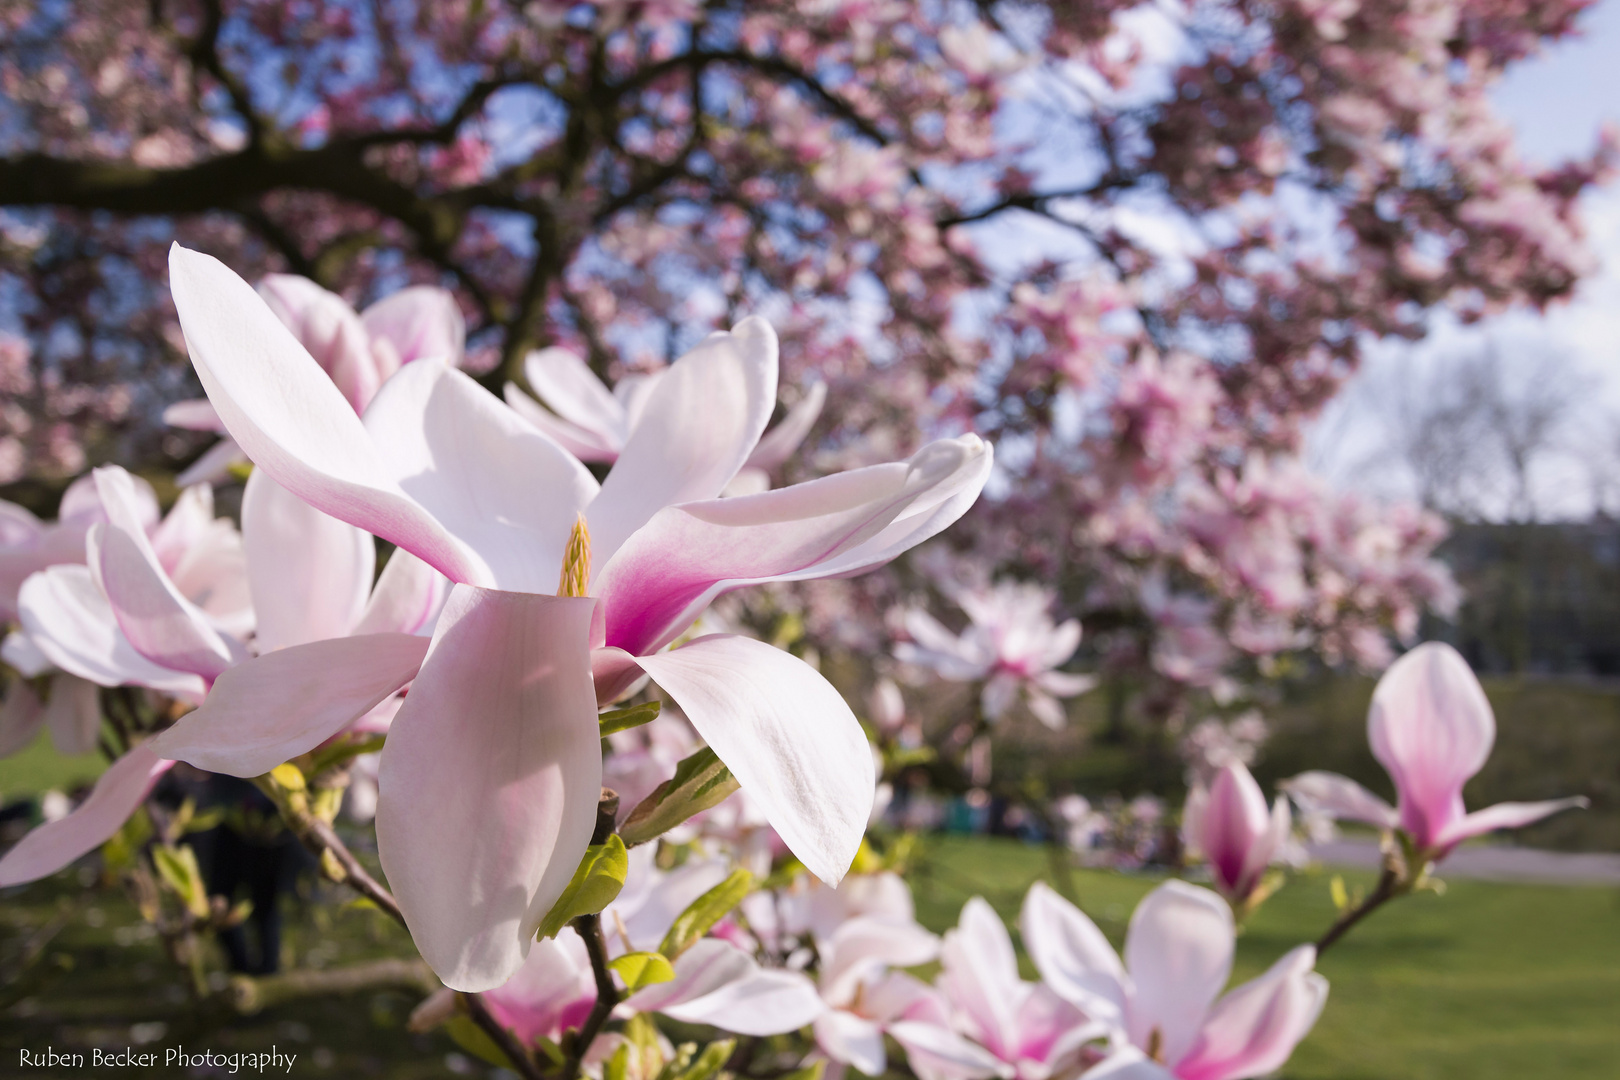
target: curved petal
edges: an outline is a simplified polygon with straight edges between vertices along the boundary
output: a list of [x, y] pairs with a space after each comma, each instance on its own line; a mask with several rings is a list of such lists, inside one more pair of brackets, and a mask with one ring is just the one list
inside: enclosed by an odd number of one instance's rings
[[367, 307], [360, 315], [360, 321], [372, 341], [374, 351], [379, 341], [387, 342], [393, 354], [394, 363], [382, 374], [385, 380], [399, 365], [426, 358], [440, 359], [454, 366], [461, 366], [465, 344], [465, 320], [458, 303], [449, 291], [435, 286], [411, 286], [397, 291]]
[[669, 1007], [701, 999], [758, 971], [758, 965], [751, 956], [729, 943], [716, 938], [703, 938], [694, 943], [673, 962], [674, 976], [672, 980], [647, 987], [630, 996], [621, 1006], [626, 1012], [660, 1012]]
[[1014, 1073], [1012, 1066], [1002, 1062], [988, 1051], [946, 1027], [925, 1021], [907, 1020], [890, 1025], [886, 1030], [906, 1052], [908, 1063], [921, 1080], [986, 1080], [991, 1076], [1011, 1077]]
[[1035, 882], [1026, 895], [1021, 914], [1021, 929], [1025, 948], [1044, 981], [1054, 992], [1095, 1019], [1121, 1023], [1126, 1005], [1126, 972], [1111, 944], [1088, 917], [1043, 882]]
[[939, 952], [940, 942], [934, 934], [915, 923], [866, 916], [852, 918], [845, 922], [818, 949], [823, 963], [818, 979], [822, 995], [829, 1002], [842, 1005], [852, 1001], [862, 981], [888, 967], [912, 967], [932, 961]]
[[182, 596], [157, 563], [143, 537], [135, 538], [123, 529], [103, 524], [92, 527], [87, 540], [87, 554], [91, 573], [106, 598], [120, 631], [139, 653], [164, 668], [195, 673], [210, 681], [230, 666], [242, 650], [233, 646], [212, 626], [206, 615]]
[[817, 1045], [831, 1060], [847, 1065], [852, 1065], [864, 1075], [875, 1077], [882, 1075], [887, 1064], [882, 1029], [874, 1022], [851, 1012], [838, 1009], [829, 1009], [814, 1019], [814, 1034]]
[[24, 583], [19, 602], [19, 618], [27, 635], [54, 666], [102, 686], [139, 685], [198, 701], [204, 692], [204, 681], [197, 675], [160, 666], [138, 653], [119, 629], [110, 604], [96, 586], [87, 567], [66, 565], [53, 567], [32, 576]]
[[175, 402], [164, 409], [161, 418], [164, 424], [188, 430], [206, 431], [224, 434], [225, 428], [217, 412], [207, 398]]
[[488, 581], [488, 570], [428, 513], [402, 491], [350, 405], [301, 344], [248, 285], [216, 259], [175, 245], [170, 254], [170, 284], [194, 368], [228, 431], [257, 465], [310, 505], [408, 549], [456, 581]]
[[227, 435], [202, 454], [176, 477], [176, 483], [186, 486], [202, 483], [216, 483], [228, 477], [233, 466], [248, 464], [248, 458], [234, 439]]
[[653, 389], [642, 414], [587, 516], [598, 558], [605, 563], [628, 538], [664, 506], [717, 498], [757, 444], [774, 408], [778, 369], [776, 335], [765, 321], [751, 316], [728, 333], [717, 332], [672, 364]]
[[448, 594], [449, 584], [437, 571], [409, 552], [396, 548], [379, 576], [363, 613], [353, 632], [359, 634], [398, 632], [414, 634], [430, 631]]
[[1270, 814], [1262, 791], [1245, 766], [1234, 760], [1218, 770], [1200, 817], [1198, 847], [1209, 864], [1215, 880], [1229, 893], [1242, 894], [1253, 854], [1270, 827]]
[[1261, 976], [1238, 987], [1220, 999], [1210, 1013], [1189, 1053], [1174, 1067], [1179, 1080], [1247, 1080], [1272, 1073], [1286, 1063], [1294, 1048], [1310, 1031], [1325, 1004], [1328, 989], [1327, 980], [1313, 971], [1315, 948], [1306, 944], [1290, 951]]
[[0, 888], [31, 881], [53, 874], [108, 840], [139, 806], [160, 776], [175, 763], [158, 757], [145, 745], [136, 747], [108, 766], [84, 802], [60, 820], [39, 825], [0, 858]]
[[1555, 800], [1527, 803], [1501, 803], [1470, 814], [1456, 821], [1437, 838], [1436, 845], [1448, 849], [1467, 839], [1501, 829], [1520, 828], [1567, 809], [1589, 807], [1589, 800], [1581, 795]]
[[790, 409], [782, 421], [761, 438], [747, 461], [747, 466], [769, 473], [784, 464], [803, 442], [819, 417], [825, 401], [827, 391], [826, 384], [818, 380], [812, 384], [798, 403]]
[[507, 383], [502, 396], [510, 408], [522, 418], [583, 462], [610, 462], [615, 461], [621, 447], [618, 442], [570, 423], [556, 416], [535, 401], [513, 383]]
[[369, 339], [359, 317], [345, 300], [306, 278], [288, 274], [270, 274], [261, 280], [258, 291], [269, 307], [316, 361], [357, 413], [363, 410], [377, 391], [382, 381], [372, 356]]
[[1178, 1080], [1178, 1076], [1151, 1060], [1134, 1047], [1124, 1047], [1081, 1075], [1083, 1080]]
[[1394, 808], [1381, 798], [1350, 779], [1335, 773], [1312, 770], [1280, 782], [1277, 787], [1287, 793], [1305, 814], [1321, 814], [1340, 820], [1352, 820], [1390, 829], [1398, 823], [1398, 816]]
[[393, 724], [381, 757], [376, 825], [382, 863], [418, 949], [448, 987], [469, 992], [489, 989], [504, 983], [524, 960], [541, 919], [566, 887], [592, 835], [601, 784], [600, 738], [587, 643], [592, 601], [488, 591], [458, 584], [451, 592], [422, 669]]
[[983, 478], [972, 484], [981, 463], [988, 464], [989, 450], [974, 437], [972, 445], [954, 439], [933, 443], [909, 460], [856, 470], [761, 494], [667, 507], [640, 528], [598, 574], [592, 591], [603, 603], [608, 644], [642, 655], [677, 637], [721, 592], [767, 581], [792, 581], [853, 574], [880, 564], [933, 533], [922, 527], [936, 520], [927, 507], [950, 501], [966, 482], [975, 497]]
[[946, 932], [941, 952], [943, 971], [938, 982], [949, 998], [965, 1015], [975, 1035], [1001, 1057], [1013, 1056], [1017, 1049], [1019, 1012], [1028, 991], [1018, 976], [1016, 955], [1004, 923], [982, 897], [973, 897], [963, 906], [957, 927]]
[[588, 433], [615, 451], [623, 447], [629, 436], [628, 420], [623, 406], [581, 358], [566, 349], [553, 347], [531, 352], [525, 359], [524, 372], [531, 388], [541, 401], [565, 422]]
[[276, 482], [264, 471], [256, 469], [247, 482], [242, 501], [242, 527], [249, 579], [257, 621], [257, 650], [262, 654], [289, 646], [349, 635], [361, 617], [372, 582], [376, 550], [370, 534], [315, 509]]
[[82, 755], [95, 751], [102, 721], [101, 705], [97, 685], [72, 674], [60, 673], [51, 680], [48, 702], [45, 707], [44, 720], [50, 731], [53, 745], [58, 752], [67, 755]]
[[1155, 1030], [1164, 1060], [1172, 1069], [1190, 1049], [1210, 1008], [1230, 977], [1235, 937], [1232, 913], [1226, 902], [1211, 891], [1171, 879], [1143, 898], [1130, 920], [1125, 951], [1125, 964], [1135, 987], [1127, 1011], [1127, 1030], [1134, 1044], [1146, 1047], [1153, 1043]]
[[491, 571], [493, 584], [504, 590], [551, 594], [557, 590], [562, 554], [579, 515], [597, 492], [596, 481], [579, 461], [527, 424], [463, 372], [440, 364], [412, 364], [391, 378], [365, 415], [366, 430], [385, 455], [401, 488], [473, 551]]
[[222, 674], [202, 704], [152, 740], [151, 746], [162, 755], [214, 772], [243, 777], [257, 776], [298, 755], [307, 752], [348, 727], [416, 676], [430, 644], [427, 639], [407, 634], [377, 634], [299, 644], [254, 658]]
[[688, 1002], [663, 1006], [659, 1011], [681, 1022], [709, 1024], [741, 1035], [764, 1036], [793, 1031], [813, 1022], [826, 1008], [809, 979], [797, 972], [756, 967], [754, 971], [706, 996]]
[[830, 683], [802, 660], [762, 642], [731, 635], [713, 635], [660, 655], [641, 657], [638, 662], [679, 705], [698, 732], [758, 804], [791, 851], [822, 881], [836, 885], [855, 857], [870, 814], [875, 783], [871, 750], [855, 715]]
[[6, 691], [6, 696], [0, 703], [0, 758], [7, 757], [30, 745], [45, 723], [45, 707], [30, 684], [25, 679], [13, 679]]
[[1386, 671], [1375, 690], [1367, 723], [1372, 751], [1396, 784], [1402, 824], [1423, 848], [1431, 845], [1452, 820], [1462, 815], [1461, 793], [1464, 783], [1484, 766], [1494, 742], [1495, 728], [1493, 711], [1476, 677], [1460, 655], [1445, 643], [1427, 642], [1404, 654]]

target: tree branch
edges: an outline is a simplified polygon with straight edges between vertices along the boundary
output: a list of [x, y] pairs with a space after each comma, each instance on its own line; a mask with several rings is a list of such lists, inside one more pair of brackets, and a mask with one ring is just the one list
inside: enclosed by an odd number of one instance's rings
[[1402, 875], [1395, 867], [1386, 865], [1374, 890], [1358, 905], [1342, 914], [1329, 928], [1315, 944], [1318, 962], [1322, 954], [1365, 917], [1391, 899], [1401, 894], [1400, 886]]

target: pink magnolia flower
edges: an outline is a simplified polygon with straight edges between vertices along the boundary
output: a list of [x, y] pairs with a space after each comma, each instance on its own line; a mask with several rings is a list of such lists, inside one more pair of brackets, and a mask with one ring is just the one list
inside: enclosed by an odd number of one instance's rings
[[1029, 983], [1020, 979], [1011, 939], [1000, 918], [983, 898], [975, 897], [964, 905], [957, 928], [947, 932], [941, 952], [942, 968], [937, 984], [951, 1006], [955, 1027], [987, 1050], [1005, 1066], [1001, 1074], [1019, 1080], [1042, 1080], [1074, 1067], [1084, 1044], [1105, 1034], [1107, 1029], [1044, 983]]
[[1043, 883], [1036, 883], [1026, 896], [1021, 922], [1025, 944], [1045, 984], [1063, 999], [1114, 1029], [1115, 1053], [1085, 1076], [1132, 1080], [1242, 1080], [1267, 1074], [1281, 1067], [1314, 1024], [1324, 1004], [1329, 986], [1314, 970], [1315, 947], [1305, 945], [1288, 952], [1264, 974], [1221, 995], [1231, 970], [1236, 932], [1230, 907], [1211, 891], [1171, 879], [1155, 889], [1137, 906], [1128, 929], [1124, 964], [1093, 921]]
[[[14, 622], [18, 614], [18, 593], [24, 581], [32, 574], [51, 565], [83, 563], [85, 558], [84, 539], [91, 526], [105, 518], [93, 478], [86, 476], [73, 481], [62, 495], [56, 522], [43, 522], [24, 507], [0, 499], [0, 623]], [[135, 486], [143, 528], [148, 531], [157, 525], [160, 515], [158, 501], [149, 483], [135, 478]]]
[[[175, 246], [170, 279], [194, 366], [227, 428], [261, 469], [314, 507], [392, 541], [455, 581], [425, 661], [381, 754], [377, 826], [382, 862], [420, 951], [448, 986], [477, 991], [502, 984], [520, 966], [539, 923], [569, 880], [592, 832], [602, 773], [597, 707], [647, 673], [657, 681], [760, 805], [776, 831], [812, 872], [834, 882], [846, 871], [866, 826], [874, 785], [870, 746], [849, 707], [819, 673], [790, 654], [751, 639], [713, 634], [665, 651], [718, 595], [746, 584], [852, 575], [882, 564], [949, 525], [978, 497], [991, 465], [990, 449], [973, 435], [929, 444], [911, 458], [743, 498], [717, 498], [753, 452], [774, 405], [777, 367], [775, 334], [757, 318], [705, 341], [665, 373], [607, 480], [599, 485], [581, 463], [458, 370], [439, 364], [407, 364], [378, 394], [361, 421], [307, 352], [248, 286], [216, 260]], [[218, 770], [251, 776], [317, 744], [354, 719], [331, 709], [302, 712], [245, 680], [214, 713], [229, 724], [196, 722], [165, 750], [185, 758], [231, 742], [233, 726], [278, 731]], [[379, 676], [361, 658], [320, 668], [332, 696]]]
[[1022, 690], [1032, 714], [1054, 730], [1062, 726], [1067, 716], [1056, 699], [1074, 696], [1095, 686], [1094, 678], [1055, 670], [1073, 656], [1080, 642], [1081, 628], [1077, 619], [1054, 625], [1049, 613], [1054, 593], [1035, 585], [1003, 581], [990, 590], [963, 590], [954, 597], [972, 623], [962, 635], [954, 635], [926, 612], [916, 608], [906, 613], [904, 626], [914, 641], [897, 644], [894, 655], [903, 662], [921, 665], [952, 681], [986, 681], [981, 693], [981, 706], [987, 719], [999, 719]]
[[[404, 364], [419, 359], [434, 359], [458, 366], [462, 362], [466, 327], [458, 304], [447, 290], [426, 285], [403, 288], [357, 314], [341, 297], [298, 275], [270, 274], [261, 281], [258, 290], [273, 312], [292, 331], [357, 412], [363, 412], [383, 383]], [[220, 478], [230, 466], [248, 459], [229, 434], [208, 399], [179, 402], [166, 409], [163, 420], [171, 426], [217, 432], [226, 436], [187, 469], [179, 479], [184, 484]]]
[[[248, 563], [180, 557], [172, 575], [158, 549], [176, 537], [161, 531], [150, 541], [140, 527], [136, 485], [116, 467], [96, 470], [95, 479], [108, 519], [88, 532], [89, 565], [54, 566], [29, 578], [21, 592], [21, 619], [31, 641], [59, 668], [101, 685], [139, 685], [204, 704], [155, 738], [137, 745], [110, 765], [85, 802], [64, 818], [36, 828], [0, 860], [0, 885], [30, 881], [55, 872], [108, 839], [136, 809], [177, 756], [168, 745], [187, 746], [189, 762], [212, 771], [231, 771], [245, 757], [274, 751], [280, 731], [263, 712], [232, 708], [242, 698], [262, 698], [333, 733], [367, 719], [416, 674], [429, 643], [417, 634], [437, 613], [437, 574], [406, 552], [396, 552], [372, 589], [374, 548], [368, 535], [318, 512], [257, 472], [244, 491], [242, 537], [234, 548]], [[206, 606], [212, 598], [232, 595], [228, 576], [218, 589], [189, 594], [180, 581], [214, 581], [200, 568], [211, 565], [245, 577], [257, 619], [257, 660]], [[185, 496], [169, 517], [190, 520], [205, 552], [220, 530], [194, 525], [214, 520], [198, 494], [187, 509]], [[366, 676], [335, 687], [325, 673], [328, 663], [361, 669]], [[198, 728], [227, 737], [195, 739]], [[272, 765], [236, 775], [258, 775]]]
[[[524, 370], [529, 384], [549, 409], [540, 406], [514, 383], [505, 385], [505, 400], [518, 413], [582, 461], [613, 463], [630, 441], [664, 372], [626, 376], [610, 391], [580, 357], [565, 349], [553, 347], [533, 352], [526, 358]], [[752, 493], [770, 488], [769, 473], [784, 464], [807, 436], [819, 416], [826, 397], [826, 385], [817, 380], [778, 425], [763, 435], [726, 489], [729, 494]]]
[[541, 1037], [557, 1042], [566, 1030], [580, 1028], [593, 1008], [598, 993], [586, 946], [572, 927], [564, 927], [555, 937], [538, 941], [517, 971], [505, 984], [483, 993], [483, 998], [493, 1016], [528, 1046]]
[[1243, 764], [1232, 760], [1218, 770], [1210, 788], [1195, 787], [1188, 797], [1183, 820], [1184, 842], [1189, 854], [1199, 855], [1207, 862], [1218, 891], [1234, 905], [1242, 905], [1260, 884], [1268, 866], [1281, 857], [1290, 835], [1291, 821], [1286, 798], [1278, 797], [1269, 812], [1258, 784]]
[[1387, 670], [1375, 689], [1368, 720], [1369, 739], [1374, 755], [1393, 779], [1398, 795], [1398, 810], [1347, 777], [1313, 770], [1282, 784], [1303, 810], [1405, 831], [1425, 859], [1440, 860], [1465, 839], [1500, 829], [1521, 827], [1568, 808], [1588, 806], [1584, 796], [1529, 803], [1503, 803], [1468, 814], [1462, 796], [1464, 784], [1484, 766], [1495, 740], [1494, 714], [1480, 684], [1462, 657], [1448, 645], [1430, 641], [1410, 650]]

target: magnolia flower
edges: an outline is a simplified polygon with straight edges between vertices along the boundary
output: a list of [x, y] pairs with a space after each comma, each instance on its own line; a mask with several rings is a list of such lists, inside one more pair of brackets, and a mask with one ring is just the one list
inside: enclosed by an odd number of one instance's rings
[[[21, 619], [31, 641], [59, 668], [101, 685], [138, 685], [204, 703], [156, 738], [135, 746], [108, 767], [84, 803], [63, 819], [36, 828], [0, 860], [0, 886], [52, 874], [112, 836], [178, 756], [166, 749], [171, 742], [186, 747], [191, 764], [222, 772], [276, 740], [276, 727], [263, 712], [233, 710], [232, 702], [257, 697], [297, 715], [344, 718], [330, 733], [367, 721], [416, 673], [428, 641], [417, 635], [437, 612], [437, 574], [406, 552], [396, 552], [373, 588], [374, 550], [369, 535], [315, 511], [260, 473], [250, 478], [243, 499], [243, 535], [227, 549], [246, 554], [246, 566], [229, 562], [253, 598], [261, 657], [248, 664], [249, 650], [206, 606], [211, 599], [232, 596], [232, 577], [200, 593], [181, 588], [181, 581], [215, 581], [202, 569], [222, 561], [180, 557], [171, 575], [158, 546], [174, 538], [161, 530], [149, 540], [140, 526], [136, 485], [125, 471], [111, 466], [93, 474], [108, 518], [88, 533], [88, 566], [54, 566], [29, 578], [21, 592]], [[215, 523], [202, 488], [189, 489], [170, 516], [193, 521], [192, 536], [219, 538], [220, 531], [194, 522]], [[336, 688], [322, 674], [328, 663], [362, 668], [367, 676]], [[237, 775], [258, 775], [272, 766]]]
[[1230, 975], [1236, 935], [1229, 905], [1207, 890], [1172, 879], [1153, 890], [1136, 908], [1128, 930], [1124, 964], [1092, 921], [1042, 882], [1033, 885], [1026, 897], [1021, 921], [1024, 943], [1046, 985], [1067, 1001], [1114, 1030], [1118, 1045], [1107, 1061], [1084, 1075], [1129, 1080], [1247, 1080], [1279, 1069], [1319, 1016], [1328, 992], [1326, 979], [1314, 972], [1315, 947], [1303, 945], [1286, 954], [1265, 973], [1217, 998]]
[[[85, 558], [85, 537], [91, 526], [105, 519], [93, 477], [76, 479], [65, 491], [60, 502], [57, 522], [43, 522], [25, 508], [0, 499], [0, 624], [16, 621], [18, 594], [24, 581], [32, 574], [53, 565], [83, 563]], [[158, 500], [149, 483], [134, 479], [142, 526], [148, 531], [157, 525], [160, 516]]]
[[[257, 289], [273, 312], [295, 335], [355, 409], [362, 413], [385, 381], [405, 363], [426, 357], [457, 365], [461, 364], [466, 334], [463, 316], [452, 294], [438, 287], [418, 286], [401, 289], [357, 314], [341, 297], [298, 275], [268, 274]], [[208, 399], [179, 402], [165, 410], [164, 421], [174, 427], [217, 432], [226, 436], [188, 468], [178, 479], [183, 484], [220, 478], [231, 465], [246, 462], [247, 457], [229, 435]]]
[[1188, 853], [1202, 857], [1207, 862], [1218, 891], [1235, 906], [1244, 904], [1257, 890], [1268, 866], [1282, 856], [1290, 835], [1291, 823], [1286, 797], [1279, 797], [1268, 812], [1263, 794], [1248, 770], [1241, 762], [1231, 761], [1218, 770], [1209, 789], [1195, 787], [1188, 797], [1183, 817], [1183, 837]]
[[1045, 984], [1021, 981], [1011, 940], [998, 914], [981, 898], [975, 897], [964, 905], [957, 928], [947, 932], [941, 952], [942, 968], [937, 984], [951, 1006], [956, 1027], [992, 1054], [1003, 1065], [999, 1074], [1019, 1080], [1043, 1080], [1074, 1067], [1084, 1044], [1105, 1034], [1107, 1029]]
[[1495, 739], [1494, 713], [1476, 677], [1459, 654], [1447, 644], [1432, 642], [1419, 645], [1396, 661], [1383, 675], [1374, 692], [1367, 729], [1373, 753], [1389, 774], [1398, 792], [1398, 810], [1347, 777], [1325, 772], [1307, 772], [1281, 784], [1304, 810], [1405, 831], [1426, 861], [1442, 859], [1461, 841], [1496, 830], [1524, 826], [1564, 809], [1589, 805], [1584, 796], [1530, 803], [1504, 803], [1467, 814], [1462, 795], [1464, 784], [1484, 766]]
[[1071, 697], [1092, 688], [1094, 678], [1054, 670], [1074, 656], [1082, 634], [1077, 619], [1054, 625], [1049, 613], [1054, 594], [1036, 585], [1004, 582], [989, 590], [960, 591], [955, 598], [972, 622], [961, 636], [952, 634], [928, 613], [917, 608], [906, 613], [904, 626], [914, 640], [898, 644], [894, 653], [899, 660], [931, 668], [941, 677], [953, 681], [987, 680], [981, 693], [981, 707], [987, 719], [999, 719], [1023, 689], [1030, 711], [1050, 728], [1061, 728], [1067, 716], [1056, 698]]
[[[462, 373], [441, 364], [407, 364], [378, 394], [361, 421], [308, 353], [248, 286], [216, 260], [175, 246], [170, 279], [194, 367], [227, 428], [261, 469], [310, 505], [412, 551], [455, 583], [424, 662], [382, 752], [377, 827], [381, 860], [419, 950], [448, 986], [473, 992], [505, 983], [525, 958], [537, 927], [570, 879], [593, 830], [602, 772], [597, 708], [646, 674], [658, 680], [812, 873], [837, 881], [852, 860], [867, 822], [875, 782], [869, 746], [854, 714], [825, 679], [792, 655], [748, 638], [713, 634], [665, 651], [717, 596], [745, 584], [853, 575], [884, 563], [949, 525], [973, 503], [989, 474], [991, 450], [973, 435], [931, 443], [909, 459], [750, 496], [718, 499], [757, 444], [775, 401], [775, 334], [757, 318], [709, 338], [664, 374], [606, 482]], [[231, 741], [233, 727], [276, 732], [215, 769], [252, 776], [317, 744], [354, 719], [338, 709], [294, 708], [245, 679], [165, 750], [186, 760]], [[354, 689], [382, 677], [366, 657], [320, 665], [328, 699], [360, 699]]]
[[[505, 401], [520, 415], [582, 461], [614, 463], [632, 438], [656, 387], [667, 372], [626, 376], [610, 392], [583, 360], [568, 350], [554, 347], [529, 353], [523, 370], [531, 387], [549, 409], [543, 408], [512, 382], [505, 385]], [[800, 401], [787, 413], [782, 422], [762, 436], [725, 490], [732, 495], [769, 490], [769, 473], [781, 466], [805, 439], [820, 413], [826, 397], [825, 383], [814, 382]]]

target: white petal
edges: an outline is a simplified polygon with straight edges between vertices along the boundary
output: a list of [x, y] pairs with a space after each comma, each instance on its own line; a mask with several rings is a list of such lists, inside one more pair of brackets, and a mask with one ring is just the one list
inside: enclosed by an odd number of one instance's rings
[[375, 547], [370, 534], [318, 511], [274, 481], [267, 472], [256, 470], [247, 481], [242, 504], [243, 540], [257, 621], [257, 648], [261, 654], [292, 645], [346, 636], [355, 627], [365, 606], [374, 573]]
[[1225, 985], [1231, 970], [1235, 937], [1232, 914], [1226, 902], [1211, 891], [1171, 879], [1153, 890], [1138, 906], [1129, 924], [1124, 961], [1135, 987], [1127, 1016], [1129, 1036], [1139, 1046], [1149, 1046], [1157, 1029], [1164, 1061], [1173, 1068], [1191, 1047], [1210, 1008]]
[[1045, 983], [1059, 995], [1093, 1018], [1121, 1022], [1126, 1004], [1126, 972], [1111, 944], [1090, 919], [1043, 882], [1036, 882], [1027, 893], [1021, 913], [1021, 928], [1026, 949]]

